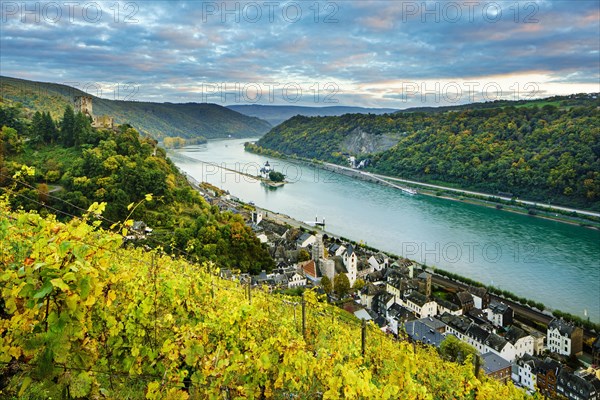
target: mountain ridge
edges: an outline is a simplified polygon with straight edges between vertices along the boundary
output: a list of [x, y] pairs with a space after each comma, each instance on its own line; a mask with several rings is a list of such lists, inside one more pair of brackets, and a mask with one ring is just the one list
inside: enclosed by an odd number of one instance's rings
[[299, 106], [275, 105], [265, 105], [254, 104], [250, 105], [229, 105], [225, 107], [246, 115], [260, 118], [275, 126], [297, 115], [310, 116], [335, 116], [358, 113], [363, 114], [381, 114], [397, 112], [397, 109], [387, 108], [372, 108], [348, 106], [329, 106], [321, 107]]
[[[216, 104], [206, 103], [171, 103], [141, 102], [129, 100], [112, 100], [91, 95], [74, 87], [56, 83], [32, 81], [18, 78], [0, 76], [0, 96], [13, 102], [19, 102], [33, 112], [38, 111], [56, 113], [56, 110], [63, 110], [67, 104], [73, 104], [73, 97], [84, 95], [93, 98], [93, 111], [95, 115], [109, 115], [119, 124], [128, 123], [144, 134], [156, 139], [167, 137], [195, 138], [243, 137], [260, 136], [268, 131], [271, 125], [267, 122], [254, 117], [250, 117]], [[55, 119], [61, 116], [52, 114]]]

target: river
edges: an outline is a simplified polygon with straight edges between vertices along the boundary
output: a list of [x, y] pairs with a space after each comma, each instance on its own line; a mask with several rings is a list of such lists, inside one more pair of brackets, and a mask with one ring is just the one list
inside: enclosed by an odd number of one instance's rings
[[[242, 143], [255, 139], [226, 139], [210, 141], [206, 144], [169, 151], [169, 156], [179, 168], [200, 181], [206, 181], [229, 192], [244, 201], [253, 202], [260, 207], [286, 214], [300, 221], [314, 221], [315, 217], [325, 218], [326, 231], [390, 252], [456, 273], [544, 303], [548, 306], [581, 316], [586, 312], [592, 321], [600, 323], [600, 231], [524, 215], [419, 194], [412, 196], [393, 188], [355, 179], [299, 163], [271, 158], [246, 152]], [[214, 164], [230, 169], [255, 175], [267, 160], [278, 171], [283, 172], [291, 183], [279, 188], [269, 188], [249, 177], [220, 168]]]

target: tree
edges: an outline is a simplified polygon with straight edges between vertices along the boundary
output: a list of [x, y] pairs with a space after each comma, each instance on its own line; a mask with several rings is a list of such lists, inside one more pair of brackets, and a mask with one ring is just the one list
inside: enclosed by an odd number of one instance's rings
[[22, 138], [19, 135], [16, 129], [11, 128], [7, 126], [3, 126], [0, 132], [0, 154], [4, 155], [13, 154], [17, 154], [23, 151], [23, 146], [24, 146]]
[[78, 146], [82, 144], [92, 144], [94, 140], [94, 137], [90, 119], [91, 118], [80, 112], [75, 116], [74, 131], [74, 144]]
[[54, 143], [58, 138], [58, 131], [56, 125], [51, 116], [49, 112], [47, 112], [42, 114], [42, 137], [46, 143]]
[[21, 119], [21, 106], [18, 102], [16, 106], [0, 106], [0, 127], [7, 126], [15, 129], [19, 133], [24, 133], [24, 125]]
[[38, 144], [44, 141], [44, 128], [43, 126], [44, 122], [42, 113], [37, 110], [32, 119], [29, 132], [30, 139], [32, 144]]
[[65, 147], [72, 147], [75, 142], [75, 114], [73, 108], [69, 105], [67, 105], [64, 112], [63, 117], [61, 124], [60, 138], [62, 143]]
[[327, 294], [331, 294], [333, 288], [331, 280], [326, 276], [323, 276], [320, 283], [323, 288], [323, 289]]
[[362, 279], [357, 279], [354, 284], [353, 289], [357, 291], [360, 291], [366, 284], [364, 280]]
[[299, 250], [298, 257], [298, 261], [300, 262], [304, 262], [310, 260], [311, 257], [309, 252], [305, 249], [303, 248]]
[[334, 277], [334, 289], [335, 293], [341, 298], [344, 297], [349, 293], [350, 289], [350, 282], [346, 274], [342, 273], [338, 274]]
[[285, 176], [285, 175], [279, 172], [275, 171], [271, 171], [269, 174], [269, 179], [274, 182], [281, 182], [284, 180]]
[[467, 359], [468, 355], [472, 355], [474, 357], [478, 357], [478, 353], [476, 349], [472, 346], [460, 340], [453, 335], [448, 335], [442, 342], [439, 347], [439, 351], [442, 357], [447, 360], [462, 363]]

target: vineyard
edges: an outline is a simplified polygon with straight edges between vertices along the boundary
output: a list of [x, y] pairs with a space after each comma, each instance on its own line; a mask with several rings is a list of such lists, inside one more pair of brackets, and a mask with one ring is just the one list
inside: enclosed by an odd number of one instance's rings
[[250, 291], [238, 283], [218, 278], [218, 266], [207, 263], [201, 265], [154, 250], [123, 247], [122, 234], [102, 229], [99, 220], [104, 205], [95, 203], [83, 217], [63, 223], [51, 215], [43, 217], [34, 212], [12, 211], [5, 197], [0, 203], [0, 397], [9, 399], [86, 398], [143, 399], [238, 399], [242, 398], [333, 399], [519, 399], [527, 396], [512, 385], [503, 385], [481, 376], [476, 378], [470, 360], [463, 365], [442, 361], [435, 350], [392, 340], [373, 326], [367, 325], [363, 355], [360, 323], [341, 310], [328, 305], [311, 291], [305, 293], [305, 326], [299, 297], [276, 296], [256, 287]]

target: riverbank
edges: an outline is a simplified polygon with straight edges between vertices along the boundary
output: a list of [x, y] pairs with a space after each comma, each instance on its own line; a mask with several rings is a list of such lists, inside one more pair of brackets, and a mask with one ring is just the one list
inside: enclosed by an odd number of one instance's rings
[[[340, 174], [354, 178], [379, 184], [386, 184], [381, 180], [400, 182], [408, 188], [418, 190], [419, 194], [491, 208], [518, 214], [530, 216], [592, 229], [600, 230], [600, 214], [590, 211], [574, 209], [529, 201], [516, 199], [495, 195], [475, 192], [462, 189], [432, 184], [377, 174], [325, 162], [298, 157], [293, 157], [268, 149], [261, 148], [252, 143], [246, 143], [245, 150], [252, 153], [287, 160], [291, 160], [306, 163], [313, 167]], [[399, 188], [394, 183], [388, 182], [391, 187]]]
[[[312, 161], [302, 160], [306, 162], [310, 162], [313, 166], [352, 177], [380, 184], [384, 184], [382, 180], [398, 181], [416, 190], [420, 194], [442, 198], [496, 209], [555, 221], [600, 230], [600, 214], [583, 210], [560, 208], [553, 208], [549, 205], [487, 194], [446, 187], [392, 177], [353, 169], [330, 163], [326, 163], [315, 165]], [[576, 216], [564, 215], [565, 211], [579, 214]], [[395, 187], [390, 181], [390, 186]]]

